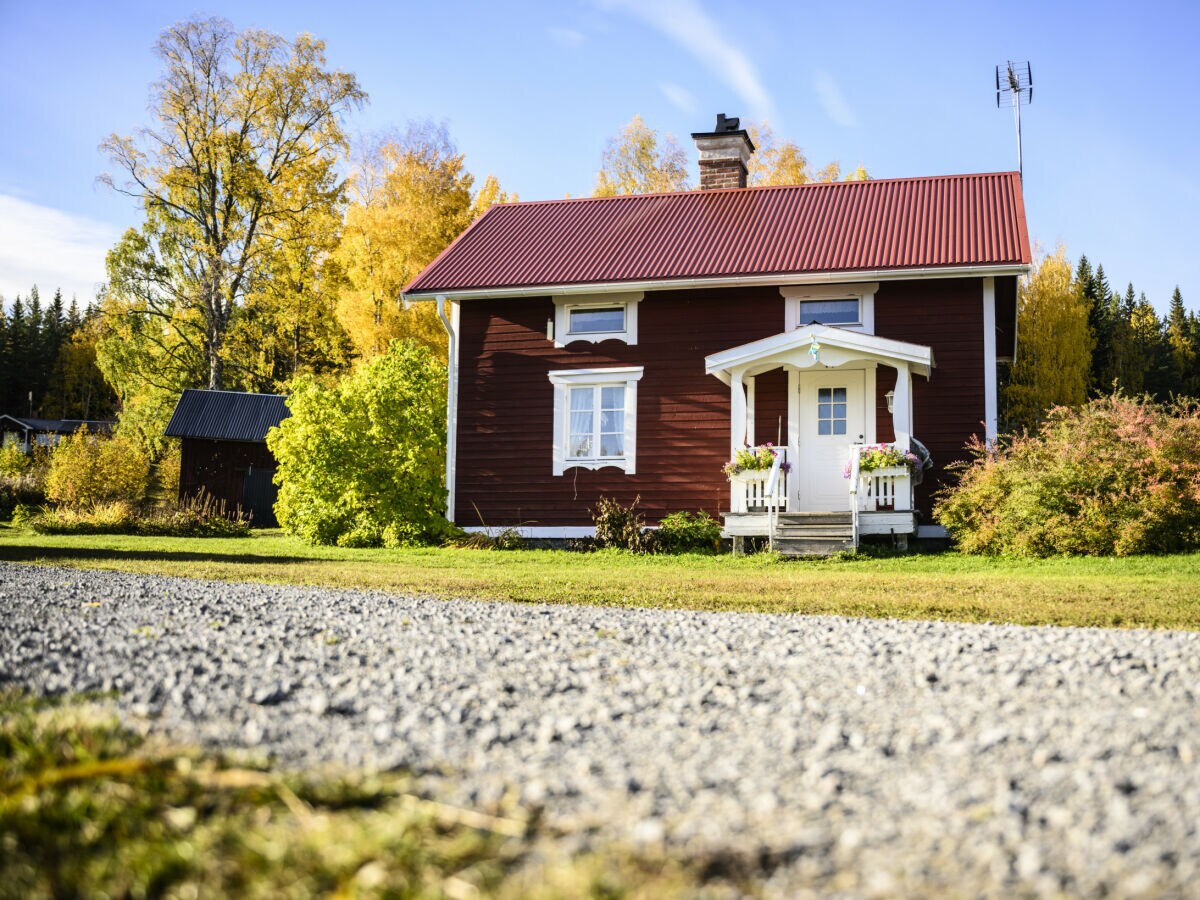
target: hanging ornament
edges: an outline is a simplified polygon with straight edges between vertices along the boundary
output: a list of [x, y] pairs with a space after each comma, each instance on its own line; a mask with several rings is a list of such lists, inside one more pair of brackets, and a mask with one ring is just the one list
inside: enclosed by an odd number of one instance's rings
[[814, 334], [811, 339], [811, 343], [808, 351], [814, 362], [819, 362], [821, 347]]

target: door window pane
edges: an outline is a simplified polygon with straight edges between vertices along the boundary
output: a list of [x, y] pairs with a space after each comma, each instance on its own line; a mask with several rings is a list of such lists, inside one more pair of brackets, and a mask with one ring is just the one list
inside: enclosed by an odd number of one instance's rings
[[845, 435], [847, 431], [847, 388], [819, 388], [817, 398], [817, 433], [822, 436], [829, 435]]

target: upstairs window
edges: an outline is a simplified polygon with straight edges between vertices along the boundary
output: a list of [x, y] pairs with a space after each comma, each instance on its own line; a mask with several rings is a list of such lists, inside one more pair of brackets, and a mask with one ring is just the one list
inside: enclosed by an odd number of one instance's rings
[[643, 296], [643, 292], [621, 292], [599, 296], [578, 296], [554, 297], [555, 315], [551, 337], [556, 347], [564, 347], [576, 341], [585, 341], [595, 343], [607, 340], [618, 340], [630, 345], [637, 344], [637, 314], [639, 304]]
[[799, 326], [815, 323], [830, 325], [861, 325], [860, 300], [856, 299], [801, 300], [799, 304]]
[[624, 305], [619, 306], [587, 308], [589, 307], [568, 307], [568, 335], [593, 335], [599, 333], [626, 333], [626, 309]]
[[873, 335], [875, 328], [875, 294], [880, 286], [876, 283], [819, 284], [786, 286], [779, 289], [785, 301], [784, 318], [784, 330], [789, 331], [816, 323]]

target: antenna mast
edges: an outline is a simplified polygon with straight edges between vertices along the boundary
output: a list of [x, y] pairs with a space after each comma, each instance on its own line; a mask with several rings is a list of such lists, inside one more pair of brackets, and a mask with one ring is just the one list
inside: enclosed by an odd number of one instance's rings
[[1032, 80], [1030, 63], [1026, 61], [1015, 62], [1010, 60], [1003, 66], [996, 66], [995, 73], [996, 99], [997, 105], [1000, 109], [1002, 95], [1008, 95], [1014, 114], [1017, 138], [1018, 160], [1019, 171], [1023, 181], [1023, 168], [1021, 122], [1021, 106], [1032, 102]]

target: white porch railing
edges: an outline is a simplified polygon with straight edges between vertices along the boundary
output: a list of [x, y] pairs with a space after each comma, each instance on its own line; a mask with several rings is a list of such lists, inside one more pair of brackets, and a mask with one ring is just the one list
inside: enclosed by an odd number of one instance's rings
[[787, 509], [789, 460], [792, 456], [789, 446], [775, 447], [776, 453], [771, 468], [758, 470], [745, 470], [730, 477], [731, 487], [731, 513], [766, 513], [768, 517], [768, 545], [773, 549], [776, 522], [779, 511]]
[[910, 511], [913, 507], [913, 487], [911, 471], [907, 465], [865, 470], [861, 468], [861, 455], [868, 448], [864, 445], [852, 445], [850, 449], [849, 471], [849, 487], [854, 545], [858, 546], [860, 534], [860, 514], [864, 512], [891, 511]]

